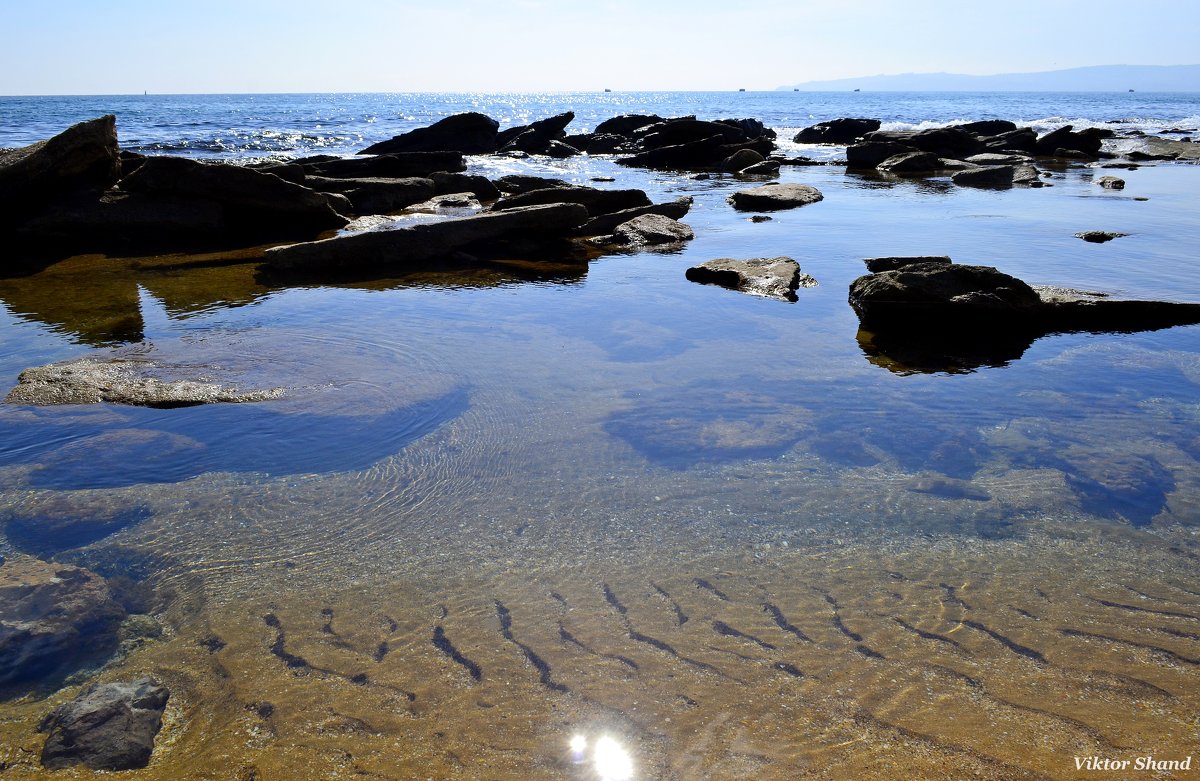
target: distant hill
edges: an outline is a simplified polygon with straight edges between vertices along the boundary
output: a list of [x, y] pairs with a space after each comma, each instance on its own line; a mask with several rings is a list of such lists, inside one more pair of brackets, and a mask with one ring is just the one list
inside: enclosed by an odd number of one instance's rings
[[823, 91], [847, 91], [857, 89], [875, 91], [1114, 91], [1169, 91], [1200, 92], [1200, 65], [1155, 66], [1133, 65], [1105, 65], [1041, 72], [988, 75], [984, 76], [944, 73], [922, 73], [874, 76], [821, 81], [813, 81], [779, 87], [780, 90]]

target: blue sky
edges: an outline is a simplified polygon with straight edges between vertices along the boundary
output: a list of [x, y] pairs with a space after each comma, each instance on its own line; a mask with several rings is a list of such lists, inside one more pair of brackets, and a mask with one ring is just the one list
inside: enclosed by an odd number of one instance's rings
[[943, 71], [978, 74], [1048, 70], [1101, 64], [1200, 64], [1200, 1], [1187, 0], [1151, 6], [1115, 0], [1012, 0], [1000, 4], [961, 0], [723, 0], [593, 0], [492, 0], [393, 0], [205, 0], [0, 0], [5, 42], [0, 49], [0, 94], [97, 94], [155, 92], [528, 91], [548, 90], [765, 89], [802, 81], [893, 73]]

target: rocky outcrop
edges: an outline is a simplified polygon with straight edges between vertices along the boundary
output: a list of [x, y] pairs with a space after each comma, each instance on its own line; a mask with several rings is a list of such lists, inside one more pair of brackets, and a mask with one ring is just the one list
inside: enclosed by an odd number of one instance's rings
[[58, 707], [45, 718], [38, 729], [48, 734], [41, 755], [41, 765], [48, 770], [59, 770], [81, 765], [92, 770], [116, 771], [142, 768], [148, 765], [154, 749], [155, 738], [161, 729], [163, 716], [170, 694], [169, 690], [154, 679], [148, 677], [130, 681], [109, 683], [91, 687], [75, 699]]
[[418, 224], [395, 230], [369, 231], [336, 236], [325, 240], [278, 247], [267, 250], [263, 258], [268, 267], [280, 270], [377, 270], [413, 268], [447, 260], [456, 252], [476, 245], [521, 238], [542, 241], [566, 236], [588, 220], [588, 210], [578, 203], [554, 203], [484, 213], [472, 216]]
[[618, 225], [614, 230], [612, 236], [606, 238], [603, 242], [628, 247], [657, 246], [671, 244], [677, 244], [694, 239], [694, 233], [690, 227], [671, 218], [655, 214], [644, 214]]
[[0, 209], [6, 214], [0, 215], [0, 221], [29, 213], [49, 203], [84, 192], [97, 194], [114, 185], [121, 174], [121, 168], [114, 116], [106, 116], [77, 124], [50, 139], [0, 154]]
[[441, 152], [414, 152], [379, 155], [371, 157], [333, 158], [325, 156], [296, 161], [309, 175], [337, 178], [390, 178], [427, 177], [436, 172], [460, 172], [466, 170], [462, 153], [451, 151]]
[[1080, 155], [1093, 160], [1101, 151], [1104, 135], [1099, 129], [1087, 129], [1076, 132], [1071, 125], [1066, 125], [1037, 139], [1034, 150], [1040, 156], [1068, 157]]
[[427, 127], [419, 128], [364, 148], [359, 154], [374, 155], [413, 152], [453, 151], [463, 154], [484, 154], [494, 152], [498, 149], [498, 137], [499, 121], [480, 113], [468, 112], [447, 117]]
[[889, 173], [898, 174], [912, 174], [925, 175], [945, 168], [941, 158], [931, 153], [919, 151], [911, 151], [898, 154], [888, 158], [876, 166], [878, 170]]
[[868, 133], [879, 130], [881, 122], [875, 119], [855, 118], [840, 118], [820, 123], [801, 130], [792, 140], [796, 143], [823, 144], [851, 144], [861, 137]]
[[1015, 167], [1008, 165], [996, 165], [964, 169], [953, 174], [950, 179], [956, 184], [962, 186], [998, 188], [1012, 187]]
[[13, 556], [0, 559], [0, 686], [19, 684], [66, 669], [88, 657], [110, 651], [116, 644], [116, 632], [126, 612], [114, 599], [105, 581], [90, 571], [76, 566], [50, 563], [25, 556]]
[[[79, 360], [28, 369], [19, 374], [17, 386], [11, 390], [5, 399], [5, 403], [45, 406], [67, 404], [110, 403], [159, 408], [173, 408], [213, 403], [239, 403], [269, 400], [282, 396], [282, 389], [246, 391], [218, 383], [194, 378], [172, 378], [182, 369], [162, 365], [146, 360], [101, 360], [86, 358]], [[195, 374], [202, 370], [187, 366], [183, 371]]]
[[568, 186], [526, 191], [522, 193], [501, 198], [492, 206], [496, 212], [529, 206], [550, 204], [573, 203], [580, 204], [587, 209], [589, 216], [595, 216], [634, 208], [651, 206], [651, 201], [644, 191], [635, 189], [606, 190], [588, 187]]
[[[562, 114], [536, 121], [531, 124], [510, 128], [498, 134], [497, 144], [500, 151], [519, 151], [531, 154], [549, 154], [556, 157], [567, 156], [580, 153], [577, 149], [561, 143], [566, 136], [565, 129], [575, 117], [574, 112], [569, 111]], [[564, 152], [564, 148], [571, 150]]]
[[742, 211], [772, 211], [790, 209], [821, 201], [824, 197], [816, 188], [801, 184], [767, 184], [759, 187], [738, 191], [729, 196], [729, 200], [735, 209]]
[[397, 178], [332, 178], [311, 176], [306, 179], [307, 186], [322, 192], [344, 195], [350, 202], [353, 213], [363, 215], [389, 213], [432, 198], [437, 192], [433, 179], [419, 177]]
[[482, 201], [492, 201], [500, 198], [500, 192], [496, 185], [484, 176], [442, 171], [431, 174], [428, 178], [433, 182], [436, 195], [443, 195], [452, 193], [469, 192]]
[[616, 227], [637, 217], [648, 214], [656, 214], [675, 220], [682, 219], [689, 211], [694, 200], [689, 196], [684, 196], [670, 202], [631, 208], [593, 217], [583, 224], [576, 232], [579, 236], [598, 236], [612, 233]]
[[724, 160], [721, 165], [722, 170], [731, 173], [737, 173], [748, 167], [764, 162], [765, 159], [763, 155], [752, 149], [741, 149]]
[[688, 280], [704, 284], [712, 284], [753, 295], [790, 301], [795, 301], [797, 297], [795, 292], [800, 286], [811, 287], [817, 284], [813, 278], [801, 273], [799, 265], [794, 259], [784, 257], [741, 260], [728, 258], [715, 259], [687, 269], [685, 275]]
[[[775, 148], [773, 131], [766, 128], [758, 120], [742, 119], [726, 119], [713, 122], [698, 120], [693, 117], [682, 117], [655, 122], [627, 131], [627, 143], [622, 147], [634, 154], [617, 161], [620, 165], [671, 170], [719, 170], [726, 159], [744, 149], [750, 149], [765, 157]], [[602, 122], [600, 128], [617, 128]]]

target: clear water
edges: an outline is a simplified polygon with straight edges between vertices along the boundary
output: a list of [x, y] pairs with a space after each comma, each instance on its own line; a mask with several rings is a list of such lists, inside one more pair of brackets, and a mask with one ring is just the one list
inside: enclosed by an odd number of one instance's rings
[[[11, 530], [72, 514], [131, 519], [119, 532], [86, 543], [41, 540], [40, 553], [144, 578], [170, 597], [155, 611], [170, 631], [120, 660], [107, 675], [146, 669], [178, 682], [179, 702], [154, 774], [322, 778], [355, 771], [390, 778], [596, 778], [591, 751], [577, 764], [567, 744], [574, 734], [615, 736], [641, 778], [1051, 777], [1074, 778], [1074, 755], [1183, 757], [1195, 747], [1200, 618], [1200, 329], [1044, 337], [1007, 362], [960, 371], [915, 372], [869, 355], [845, 297], [866, 256], [933, 253], [998, 267], [1025, 280], [1143, 297], [1199, 302], [1195, 166], [1163, 165], [1122, 172], [1124, 191], [1098, 188], [1099, 168], [1064, 168], [1041, 190], [984, 191], [850, 176], [840, 167], [785, 168], [782, 179], [817, 186], [826, 200], [755, 224], [724, 201], [742, 183], [625, 169], [602, 157], [549, 162], [473, 158], [471, 170], [492, 176], [523, 171], [646, 189], [656, 201], [691, 194], [695, 240], [677, 252], [605, 256], [585, 266], [514, 263], [508, 271], [423, 273], [353, 285], [276, 286], [248, 261], [190, 265], [175, 259], [73, 259], [31, 277], [0, 280], [0, 385], [11, 386], [24, 367], [90, 354], [148, 354], [260, 387], [286, 387], [283, 401], [218, 409], [0, 408], [0, 516]], [[477, 109], [512, 123], [573, 108], [582, 128], [619, 112], [761, 117], [780, 129], [847, 114], [915, 126], [975, 118], [1121, 120], [1159, 129], [1195, 123], [1197, 96], [695, 94], [508, 96], [216, 96], [2, 99], [4, 146], [47, 134], [42, 125], [10, 122], [11, 111], [53, 126], [116, 110], [123, 144], [206, 155], [224, 126], [238, 154], [344, 152], [457, 110]], [[683, 270], [705, 259], [789, 255], [820, 283], [789, 305], [686, 282]], [[6, 702], [5, 742], [34, 749], [43, 699]], [[435, 627], [483, 671], [477, 681], [434, 642]], [[1072, 236], [1091, 228], [1131, 234], [1098, 246]], [[29, 533], [4, 543], [7, 555], [29, 542]], [[307, 662], [289, 669], [278, 648]]]

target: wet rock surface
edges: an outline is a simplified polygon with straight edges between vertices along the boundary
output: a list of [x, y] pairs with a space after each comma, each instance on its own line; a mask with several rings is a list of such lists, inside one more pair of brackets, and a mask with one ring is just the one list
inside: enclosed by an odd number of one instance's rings
[[114, 599], [105, 581], [90, 570], [70, 565], [50, 563], [26, 556], [5, 557], [0, 564], [0, 687], [23, 684], [70, 668], [89, 659], [111, 652], [116, 643], [116, 632], [126, 612]]
[[147, 767], [153, 753], [155, 738], [161, 729], [163, 714], [170, 696], [169, 690], [153, 678], [146, 677], [130, 681], [107, 683], [91, 687], [71, 702], [63, 704], [50, 713], [38, 728], [48, 735], [41, 754], [41, 765], [49, 770], [59, 770], [81, 765], [92, 770], [120, 771]]
[[812, 277], [801, 273], [799, 265], [794, 259], [784, 257], [741, 260], [728, 258], [715, 259], [690, 268], [685, 272], [688, 280], [705, 284], [713, 284], [753, 295], [790, 301], [796, 301], [795, 291], [801, 286], [811, 287], [817, 284]]
[[690, 227], [671, 218], [655, 214], [644, 214], [618, 225], [607, 243], [630, 247], [668, 245], [681, 243], [694, 239], [694, 233]]
[[796, 208], [821, 201], [823, 197], [822, 193], [814, 187], [801, 184], [768, 184], [760, 187], [737, 191], [728, 197], [734, 208], [740, 211], [775, 211]]
[[44, 406], [70, 404], [88, 404], [104, 402], [146, 407], [169, 408], [192, 406], [203, 404], [256, 402], [279, 398], [283, 395], [282, 389], [242, 390], [215, 382], [199, 379], [177, 378], [181, 372], [196, 373], [196, 368], [168, 366], [145, 360], [114, 359], [105, 360], [85, 359], [27, 369], [18, 377], [18, 385], [6, 396], [5, 403]]

